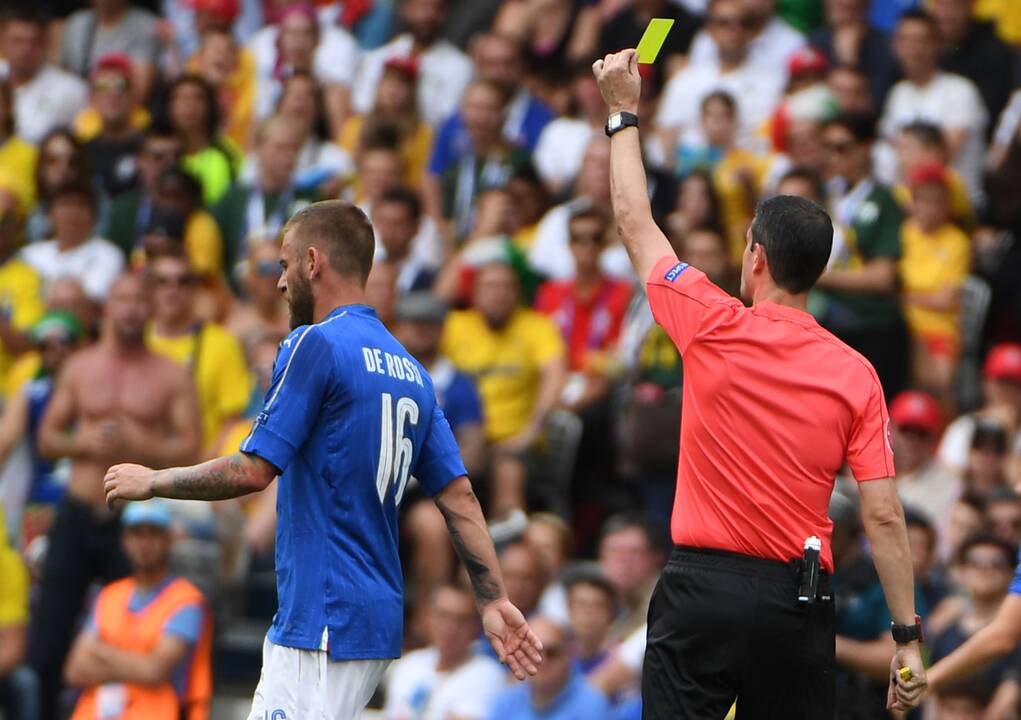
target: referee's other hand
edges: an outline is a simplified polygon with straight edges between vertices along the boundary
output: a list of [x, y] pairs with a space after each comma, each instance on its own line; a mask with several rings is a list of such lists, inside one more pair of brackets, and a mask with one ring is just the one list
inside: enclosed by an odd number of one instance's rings
[[594, 62], [592, 67], [602, 96], [611, 113], [621, 111], [637, 113], [641, 92], [641, 79], [637, 66], [637, 52], [633, 49], [628, 49], [608, 54], [603, 58]]
[[503, 597], [492, 601], [482, 608], [482, 620], [484, 630], [501, 662], [505, 664], [519, 681], [537, 673], [539, 665], [542, 661], [542, 643], [528, 625], [523, 615], [507, 598]]
[[[891, 679], [888, 695], [887, 705], [888, 709], [902, 712], [918, 706], [924, 694], [927, 684], [927, 678], [917, 642], [908, 645], [898, 647], [891, 664]], [[900, 673], [900, 668], [909, 668], [911, 672], [911, 679], [905, 680]]]

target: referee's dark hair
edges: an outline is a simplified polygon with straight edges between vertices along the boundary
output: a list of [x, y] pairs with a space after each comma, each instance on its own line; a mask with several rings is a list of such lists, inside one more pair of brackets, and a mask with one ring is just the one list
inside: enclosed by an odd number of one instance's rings
[[829, 216], [819, 205], [805, 198], [794, 196], [778, 196], [759, 202], [751, 227], [752, 245], [763, 245], [770, 274], [777, 286], [793, 294], [800, 294], [808, 291], [815, 283], [825, 268], [832, 250], [833, 227]]
[[339, 200], [328, 200], [314, 203], [295, 213], [286, 224], [281, 232], [281, 237], [292, 230], [300, 231], [305, 246], [318, 244], [325, 253], [331, 268], [341, 276], [357, 279], [364, 288], [372, 266], [375, 247], [373, 228], [362, 210], [347, 201]]

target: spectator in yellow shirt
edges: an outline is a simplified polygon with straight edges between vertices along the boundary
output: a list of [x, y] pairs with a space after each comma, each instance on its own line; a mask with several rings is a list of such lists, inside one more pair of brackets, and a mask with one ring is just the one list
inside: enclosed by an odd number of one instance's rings
[[558, 401], [566, 376], [566, 349], [559, 332], [550, 319], [532, 310], [519, 307], [520, 291], [518, 278], [511, 266], [505, 262], [496, 261], [479, 269], [475, 279], [473, 308], [451, 313], [446, 322], [441, 350], [459, 369], [475, 378], [482, 400], [487, 440], [510, 452], [524, 451], [532, 447], [538, 438], [546, 416]]
[[342, 126], [337, 143], [353, 157], [357, 157], [365, 148], [366, 143], [375, 132], [373, 128], [381, 123], [390, 127], [396, 135], [401, 157], [402, 175], [402, 184], [417, 188], [427, 165], [432, 145], [432, 129], [420, 118], [416, 96], [419, 71], [417, 60], [404, 58], [392, 58], [385, 63], [382, 77], [377, 88], [372, 112], [366, 115], [357, 115], [349, 117]]
[[946, 167], [946, 177], [950, 203], [951, 220], [964, 230], [974, 229], [976, 222], [975, 211], [963, 179], [957, 171], [947, 166], [950, 158], [942, 130], [937, 125], [924, 121], [916, 121], [901, 129], [896, 144], [901, 181], [894, 188], [894, 197], [905, 211], [909, 209], [911, 202], [911, 189], [908, 184], [907, 179], [916, 167], [927, 165], [942, 165]]
[[38, 152], [35, 146], [18, 137], [16, 130], [16, 120], [13, 96], [10, 80], [6, 78], [0, 78], [0, 181], [14, 193], [23, 208], [27, 210], [34, 206], [36, 199], [35, 173]]
[[15, 360], [16, 356], [31, 349], [31, 343], [27, 331], [41, 316], [44, 310], [42, 295], [42, 280], [37, 272], [17, 255], [17, 246], [22, 234], [24, 219], [17, 196], [12, 190], [0, 186], [0, 383], [4, 383]]
[[4, 507], [0, 502], [0, 715], [12, 718], [35, 717], [36, 706], [34, 674], [20, 667], [25, 654], [29, 598], [29, 581], [27, 569], [15, 549], [9, 544]]
[[902, 255], [898, 267], [902, 290], [902, 302], [914, 348], [914, 382], [934, 388], [945, 404], [950, 405], [953, 377], [958, 355], [960, 331], [960, 298], [961, 288], [970, 268], [970, 244], [968, 236], [951, 222], [949, 183], [944, 166], [927, 164], [916, 167], [909, 178], [912, 195], [911, 211], [901, 230]]
[[202, 417], [203, 446], [210, 454], [222, 445], [222, 434], [229, 430], [249, 405], [251, 383], [241, 344], [226, 329], [216, 323], [197, 320], [194, 310], [196, 279], [183, 252], [178, 251], [151, 258], [147, 268], [153, 287], [153, 319], [146, 333], [147, 344], [152, 351], [186, 365], [195, 379]]

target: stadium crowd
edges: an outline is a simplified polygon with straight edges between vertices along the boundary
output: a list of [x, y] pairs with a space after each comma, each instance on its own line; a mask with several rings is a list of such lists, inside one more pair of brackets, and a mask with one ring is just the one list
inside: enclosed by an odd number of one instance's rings
[[[316, 199], [343, 197], [366, 211], [378, 236], [368, 295], [381, 319], [430, 372], [488, 516], [511, 601], [525, 611], [546, 649], [537, 677], [514, 684], [480, 638], [479, 621], [437, 509], [414, 484], [403, 497], [401, 535], [407, 592], [405, 656], [393, 664], [374, 704], [388, 720], [638, 719], [646, 607], [668, 547], [683, 370], [678, 352], [654, 320], [618, 238], [611, 212], [606, 111], [590, 70], [593, 59], [636, 44], [650, 17], [676, 20], [656, 64], [643, 66], [642, 135], [654, 212], [680, 257], [735, 295], [745, 235], [757, 201], [776, 194], [802, 195], [828, 207], [836, 227], [830, 263], [810, 301], [818, 322], [872, 361], [884, 386], [930, 659], [944, 657], [990, 620], [1009, 589], [1021, 535], [1021, 49], [1021, 5], [1014, 0], [177, 0], [5, 0], [0, 33], [0, 718], [205, 718], [214, 693], [252, 691], [262, 635], [273, 613], [274, 486], [244, 502], [154, 501], [111, 512], [101, 489], [104, 469], [122, 461], [168, 467], [239, 450], [268, 388], [277, 347], [290, 328], [277, 286], [279, 231], [291, 214]], [[854, 482], [840, 477], [833, 503], [839, 718], [883, 719], [892, 641], [887, 610], [860, 523]], [[1004, 720], [1021, 717], [1021, 654], [1016, 653], [932, 697], [918, 716], [938, 720]], [[785, 399], [762, 399], [781, 414]]]

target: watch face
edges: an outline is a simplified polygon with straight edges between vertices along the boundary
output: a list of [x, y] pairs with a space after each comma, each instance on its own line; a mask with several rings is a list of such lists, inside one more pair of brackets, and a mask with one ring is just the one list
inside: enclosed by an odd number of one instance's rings
[[615, 113], [609, 117], [608, 122], [608, 126], [611, 131], [619, 129], [622, 125], [623, 121], [621, 116], [619, 113]]

